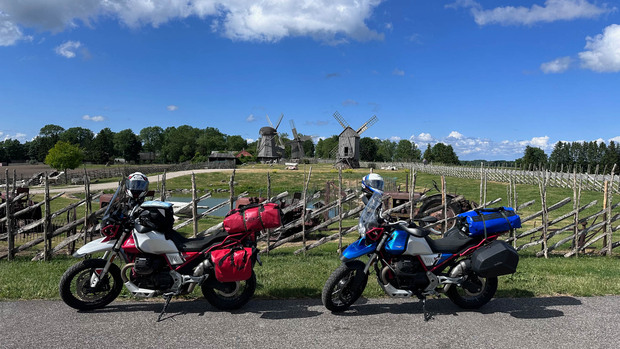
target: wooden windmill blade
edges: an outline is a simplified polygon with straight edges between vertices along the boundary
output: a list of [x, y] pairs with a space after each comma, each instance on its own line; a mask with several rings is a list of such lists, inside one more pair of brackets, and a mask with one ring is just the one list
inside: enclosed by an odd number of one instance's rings
[[283, 118], [283, 112], [280, 116], [280, 117], [275, 127], [273, 127], [277, 130]]
[[292, 128], [293, 138], [294, 140], [298, 140], [299, 138], [295, 125], [293, 120], [291, 118], [290, 122], [291, 130]]
[[274, 128], [273, 124], [270, 119], [268, 115], [269, 114], [266, 114], [266, 118], [268, 122], [270, 127]]
[[359, 136], [360, 135], [364, 132], [370, 127], [375, 124], [378, 120], [379, 119], [375, 116], [377, 115], [373, 115], [368, 121], [359, 128], [356, 132]]
[[337, 110], [333, 115], [334, 117], [340, 124], [343, 128], [344, 129], [351, 126], [346, 122], [346, 121], [339, 113]]

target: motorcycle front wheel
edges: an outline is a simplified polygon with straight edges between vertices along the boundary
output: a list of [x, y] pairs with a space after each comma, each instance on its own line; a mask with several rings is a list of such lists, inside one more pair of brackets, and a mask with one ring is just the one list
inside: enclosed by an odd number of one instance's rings
[[449, 299], [458, 306], [465, 309], [478, 309], [490, 301], [494, 295], [497, 289], [498, 283], [497, 277], [482, 277], [472, 272], [473, 273], [469, 273], [468, 278], [460, 285], [453, 284], [446, 293]]
[[[111, 264], [106, 275], [100, 275], [106, 264], [106, 260], [100, 259], [87, 259], [73, 265], [64, 273], [60, 281], [59, 288], [61, 299], [68, 305], [73, 308], [80, 310], [92, 310], [104, 307], [115, 299], [120, 294], [123, 284], [119, 267], [115, 264]], [[91, 280], [97, 274], [101, 279], [97, 286], [91, 288]]]
[[209, 277], [201, 286], [201, 288], [203, 295], [208, 302], [215, 307], [221, 310], [232, 310], [241, 308], [244, 305], [250, 300], [254, 293], [256, 288], [256, 276], [253, 270], [251, 276], [248, 280], [235, 282], [220, 282], [214, 277]]
[[362, 294], [367, 284], [368, 276], [364, 271], [366, 265], [358, 260], [341, 264], [329, 277], [322, 291], [322, 302], [327, 309], [333, 312], [341, 312], [347, 310]]

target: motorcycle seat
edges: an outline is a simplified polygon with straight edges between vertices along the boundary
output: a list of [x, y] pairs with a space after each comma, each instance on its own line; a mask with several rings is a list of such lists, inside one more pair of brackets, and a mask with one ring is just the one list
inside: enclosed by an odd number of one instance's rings
[[193, 238], [186, 238], [176, 231], [172, 230], [167, 233], [167, 237], [174, 242], [174, 243], [181, 252], [198, 252], [203, 250], [213, 243], [217, 241], [223, 241], [228, 234], [224, 231], [220, 231], [214, 234], [206, 236]]
[[425, 236], [425, 239], [429, 245], [432, 250], [437, 253], [448, 253], [452, 254], [456, 253], [460, 251], [469, 245], [471, 245], [476, 239], [471, 238], [463, 233], [459, 232], [457, 228], [452, 228], [447, 232], [443, 238], [439, 239], [433, 239], [428, 236]]

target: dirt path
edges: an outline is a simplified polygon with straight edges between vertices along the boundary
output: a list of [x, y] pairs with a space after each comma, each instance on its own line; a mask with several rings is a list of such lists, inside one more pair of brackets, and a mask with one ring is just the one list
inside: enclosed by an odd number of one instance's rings
[[[200, 174], [198, 173], [221, 172], [233, 172], [229, 169], [197, 169], [193, 170], [173, 172], [166, 172], [166, 179], [169, 179], [182, 176], [191, 175], [191, 173]], [[61, 192], [70, 193], [80, 193], [84, 192], [84, 185], [72, 185], [70, 186], [66, 186], [50, 188], [50, 193], [57, 193]], [[117, 188], [118, 182], [109, 182], [107, 183], [99, 183], [91, 184], [90, 190], [94, 193], [95, 192]], [[44, 194], [44, 187], [30, 188], [30, 189], [30, 194]], [[150, 183], [155, 183], [161, 179], [161, 175], [148, 176], [148, 178]]]

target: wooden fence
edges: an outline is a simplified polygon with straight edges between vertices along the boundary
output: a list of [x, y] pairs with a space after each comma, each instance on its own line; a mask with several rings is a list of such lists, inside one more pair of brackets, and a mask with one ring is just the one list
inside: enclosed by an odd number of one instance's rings
[[[554, 203], [546, 203], [546, 190], [556, 182], [552, 172], [543, 172], [536, 180], [540, 195], [534, 198], [519, 198], [516, 185], [519, 181], [517, 176], [509, 177], [507, 184], [507, 199], [486, 200], [486, 182], [495, 178], [487, 172], [478, 170], [482, 198], [480, 207], [495, 205], [513, 206], [521, 216], [524, 227], [504, 238], [519, 250], [538, 248], [537, 255], [546, 257], [550, 253], [559, 252], [567, 257], [584, 253], [611, 254], [620, 243], [614, 235], [620, 228], [620, 203], [613, 204], [614, 195], [617, 191], [616, 178], [613, 174], [603, 182], [602, 209], [585, 216], [583, 212], [598, 206], [598, 200], [586, 203], [581, 202], [582, 192], [590, 183], [588, 178], [574, 173], [572, 179], [563, 177], [568, 187], [573, 188], [573, 196]], [[0, 252], [0, 258], [14, 259], [15, 254], [43, 244], [43, 251], [40, 246], [34, 259], [49, 259], [53, 255], [67, 250], [72, 253], [76, 243], [86, 242], [98, 233], [97, 221], [104, 212], [104, 208], [96, 210], [91, 207], [101, 193], [91, 195], [89, 178], [87, 174], [84, 181], [86, 198], [55, 212], [51, 212], [49, 203], [63, 194], [50, 196], [47, 186], [44, 201], [35, 205], [44, 206], [44, 216], [40, 219], [20, 226], [14, 223], [23, 215], [34, 208], [30, 207], [14, 213], [11, 203], [21, 198], [17, 194], [7, 203], [0, 204], [0, 209], [6, 206], [6, 216], [0, 220], [5, 229], [0, 239], [8, 242], [6, 251]], [[302, 209], [321, 197], [321, 192], [308, 193], [308, 184], [313, 171], [311, 166], [309, 171], [304, 174], [304, 189], [301, 200], [293, 201], [284, 209], [284, 213], [301, 209], [301, 216], [279, 228], [261, 233], [259, 240], [265, 242], [261, 252], [266, 253], [290, 242], [302, 239], [302, 246], [293, 253], [300, 254], [330, 241], [339, 240], [338, 250], [342, 251], [342, 237], [357, 231], [357, 225], [347, 228], [342, 226], [342, 220], [357, 217], [362, 209], [357, 188], [343, 188], [341, 171], [337, 180], [340, 195], [320, 209], [310, 211]], [[221, 229], [221, 222], [203, 231], [198, 231], [198, 221], [222, 206], [231, 208], [234, 201], [246, 196], [248, 192], [235, 195], [234, 184], [235, 170], [230, 178], [230, 196], [228, 200], [198, 215], [197, 206], [199, 201], [211, 195], [211, 192], [198, 197], [194, 179], [192, 175], [192, 201], [186, 205], [192, 208], [192, 218], [177, 222], [175, 230], [192, 224], [193, 236], [205, 236]], [[450, 203], [466, 199], [458, 196], [451, 201], [446, 198], [445, 178], [442, 174], [443, 206], [428, 210], [425, 214], [444, 209], [444, 215]], [[53, 223], [53, 219], [83, 209], [84, 217], [77, 219], [73, 213], [73, 219], [60, 225]], [[426, 196], [414, 200], [411, 194], [411, 200], [390, 210], [397, 211], [418, 205]], [[317, 217], [325, 217], [330, 210], [335, 210], [335, 216], [325, 218], [320, 224], [308, 228], [305, 223]], [[309, 242], [305, 238], [310, 238], [335, 224], [339, 227], [336, 231]], [[411, 166], [409, 180], [406, 187], [415, 188], [416, 167]], [[30, 233], [34, 238], [17, 246], [15, 237]], [[289, 196], [288, 191], [269, 198], [270, 202], [279, 202]], [[572, 203], [572, 211], [559, 215], [557, 210]], [[540, 210], [524, 215], [523, 210], [531, 211], [536, 203], [540, 204]], [[5, 192], [16, 193], [15, 179], [12, 192], [8, 180]], [[269, 195], [271, 179], [268, 173], [266, 180]], [[299, 232], [286, 236], [286, 232], [301, 228]], [[435, 223], [445, 225], [454, 217]], [[530, 200], [518, 205], [517, 198]], [[165, 175], [161, 187], [165, 193]], [[350, 210], [342, 209], [346, 203]], [[57, 244], [52, 246], [54, 237]], [[160, 194], [163, 200], [166, 194]]]

